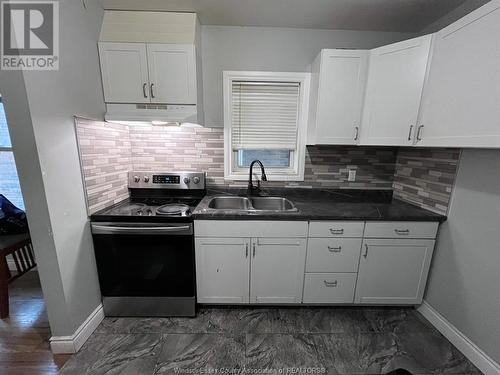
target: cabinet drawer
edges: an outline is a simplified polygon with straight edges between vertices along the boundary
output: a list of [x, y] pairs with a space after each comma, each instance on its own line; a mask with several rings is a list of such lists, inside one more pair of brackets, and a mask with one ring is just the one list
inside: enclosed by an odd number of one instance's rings
[[255, 221], [233, 220], [222, 221], [220, 220], [195, 220], [194, 225], [195, 237], [260, 237], [303, 238], [307, 237], [308, 223], [300, 221]]
[[361, 246], [362, 240], [354, 238], [310, 238], [308, 242], [306, 266], [306, 272], [357, 272]]
[[434, 239], [436, 236], [439, 223], [435, 222], [367, 222], [366, 224], [364, 236], [366, 238], [393, 238]]
[[334, 221], [330, 221], [328, 222], [311, 222], [309, 228], [309, 237], [322, 237], [326, 238], [331, 237], [363, 237], [364, 222], [356, 222]]
[[303, 303], [319, 303], [323, 304], [336, 303], [353, 303], [354, 299], [354, 294], [357, 275], [356, 273], [306, 273], [305, 276], [304, 292], [303, 297]]

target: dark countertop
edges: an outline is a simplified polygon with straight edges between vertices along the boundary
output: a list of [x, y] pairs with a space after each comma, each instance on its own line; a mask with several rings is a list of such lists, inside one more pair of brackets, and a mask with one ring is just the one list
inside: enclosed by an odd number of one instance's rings
[[193, 212], [194, 220], [289, 220], [294, 221], [305, 220], [339, 220], [394, 221], [435, 221], [442, 222], [446, 220], [446, 216], [438, 214], [432, 212], [393, 198], [391, 190], [343, 190], [307, 189], [290, 189], [276, 189], [264, 191], [270, 196], [285, 197], [294, 203], [299, 212], [240, 211], [236, 210], [214, 210], [208, 208], [208, 202], [213, 196], [230, 195], [246, 196], [245, 190], [239, 189], [218, 190], [210, 191]]

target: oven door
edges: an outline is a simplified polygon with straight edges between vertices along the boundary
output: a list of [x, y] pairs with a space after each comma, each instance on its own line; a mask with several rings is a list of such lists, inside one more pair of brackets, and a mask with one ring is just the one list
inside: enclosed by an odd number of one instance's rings
[[111, 316], [156, 316], [193, 315], [195, 300], [195, 271], [193, 230], [192, 223], [172, 224], [168, 223], [121, 223], [97, 222], [92, 224], [92, 230], [99, 281], [106, 315]]

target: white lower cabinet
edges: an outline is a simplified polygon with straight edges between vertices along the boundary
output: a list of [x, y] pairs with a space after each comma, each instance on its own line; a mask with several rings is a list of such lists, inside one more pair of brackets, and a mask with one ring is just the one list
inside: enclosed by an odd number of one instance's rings
[[195, 241], [197, 289], [197, 302], [211, 304], [319, 304], [416, 305], [421, 303], [432, 258], [438, 223], [422, 222], [366, 222], [310, 222], [228, 221], [195, 221]]
[[366, 239], [363, 243], [360, 260], [355, 298], [355, 303], [370, 304], [420, 304], [422, 300], [434, 247], [435, 240]]
[[197, 301], [200, 303], [216, 303], [239, 304], [249, 302], [249, 287], [250, 267], [249, 263], [250, 239], [246, 238], [196, 238], [195, 244], [196, 256]]
[[305, 273], [303, 303], [314, 304], [348, 304], [353, 303], [357, 273]]
[[[195, 243], [197, 286], [197, 299], [198, 303], [221, 304], [259, 303], [266, 304], [290, 304], [301, 303], [302, 299], [308, 223], [304, 222], [223, 221], [195, 221]], [[249, 237], [240, 237], [245, 234]], [[266, 235], [260, 237], [259, 233]], [[224, 237], [220, 236], [224, 232]]]
[[306, 252], [306, 239], [266, 238], [252, 239], [251, 281], [250, 286], [250, 303], [256, 303], [279, 304], [284, 303], [300, 303], [302, 298], [304, 267]]

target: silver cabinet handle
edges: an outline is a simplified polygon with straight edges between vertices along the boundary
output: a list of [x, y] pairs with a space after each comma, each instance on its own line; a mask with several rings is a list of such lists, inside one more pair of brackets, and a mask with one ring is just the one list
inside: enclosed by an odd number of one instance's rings
[[154, 89], [153, 90], [154, 84], [155, 83], [151, 83], [150, 88], [151, 98], [155, 98]]
[[253, 243], [253, 255], [254, 259], [256, 255], [256, 245], [257, 244]]
[[365, 251], [363, 255], [363, 257], [367, 258], [368, 252], [368, 244], [365, 244]]
[[330, 282], [326, 280], [324, 280], [324, 283], [326, 287], [337, 287], [338, 285], [338, 280], [332, 281], [334, 282]]
[[144, 83], [143, 86], [143, 94], [144, 98], [148, 98], [147, 93], [146, 86], [147, 88], [147, 83]]
[[331, 252], [337, 253], [341, 252], [342, 248], [342, 246], [334, 247], [328, 246], [328, 250]]
[[395, 229], [396, 234], [401, 235], [409, 235], [410, 231], [409, 229], [405, 229], [403, 230], [399, 229]]
[[246, 243], [246, 250], [245, 255], [246, 253], [246, 258], [248, 258], [249, 249], [249, 245], [250, 244]]
[[410, 125], [408, 137], [408, 141], [411, 141], [412, 137], [412, 132], [414, 125]]
[[421, 132], [424, 126], [425, 125], [420, 125], [418, 128], [416, 137], [417, 139], [417, 141], [421, 141], [422, 140], [421, 136]]
[[344, 233], [344, 229], [343, 228], [341, 229], [336, 229], [330, 228], [330, 233], [333, 234], [342, 234]]
[[355, 131], [355, 135], [354, 140], [356, 141], [358, 140], [359, 132], [359, 128], [357, 125], [355, 128], [356, 133]]

